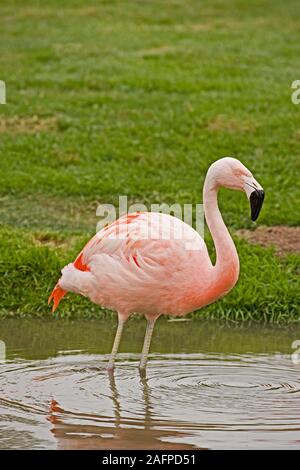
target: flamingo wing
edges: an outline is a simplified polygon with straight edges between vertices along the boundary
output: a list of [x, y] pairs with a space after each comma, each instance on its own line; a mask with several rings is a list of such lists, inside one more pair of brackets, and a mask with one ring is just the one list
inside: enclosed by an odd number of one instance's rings
[[[99, 294], [99, 288], [96, 297], [100, 296], [97, 302], [107, 306], [115, 292], [121, 292], [125, 303], [134, 297], [139, 286], [150, 286], [153, 279], [162, 281], [180, 270], [185, 268], [189, 258], [188, 253], [196, 249], [201, 250], [206, 247], [200, 235], [188, 225], [176, 218], [165, 214], [146, 212], [125, 215], [101, 230], [88, 242], [74, 261], [73, 266], [79, 271], [90, 271], [96, 279], [96, 285], [106, 285], [105, 293]], [[66, 292], [60, 287], [58, 282], [49, 299], [49, 304], [54, 298], [53, 311], [57, 308], [59, 302]]]

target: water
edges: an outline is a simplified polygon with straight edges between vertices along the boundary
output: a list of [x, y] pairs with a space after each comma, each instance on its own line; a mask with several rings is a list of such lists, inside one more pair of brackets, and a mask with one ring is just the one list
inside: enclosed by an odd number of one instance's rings
[[139, 353], [142, 346], [145, 324], [143, 320], [134, 319], [129, 322], [125, 331], [114, 376], [109, 376], [105, 369], [116, 325], [112, 320], [66, 322], [68, 321], [8, 320], [0, 322], [0, 339], [6, 343], [7, 360], [0, 364], [0, 449], [139, 449], [300, 448], [300, 365], [291, 359], [293, 341], [300, 339], [300, 327], [228, 326], [221, 323], [196, 321], [182, 322], [158, 321], [154, 335], [151, 356], [146, 377], [141, 377], [138, 370]]

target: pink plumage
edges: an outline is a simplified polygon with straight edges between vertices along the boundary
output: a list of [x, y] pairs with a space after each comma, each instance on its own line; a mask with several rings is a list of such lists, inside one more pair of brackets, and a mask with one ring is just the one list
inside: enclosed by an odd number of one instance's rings
[[74, 262], [63, 268], [62, 275], [49, 299], [54, 299], [54, 310], [66, 292], [74, 292], [87, 297], [95, 303], [117, 311], [119, 319], [119, 325], [109, 366], [113, 366], [124, 323], [132, 313], [144, 314], [149, 321], [142, 356], [141, 367], [145, 367], [152, 332], [155, 320], [161, 315], [181, 316], [207, 305], [223, 296], [232, 289], [238, 279], [239, 269], [239, 261], [235, 246], [224, 223], [217, 204], [217, 193], [220, 185], [233, 189], [244, 190], [251, 202], [252, 211], [259, 212], [263, 198], [263, 190], [246, 167], [234, 158], [224, 158], [217, 161], [210, 167], [204, 184], [203, 197], [205, 215], [215, 246], [217, 258], [215, 265], [211, 261], [204, 240], [193, 228], [177, 218], [166, 214], [151, 212], [127, 214], [100, 231], [89, 241]]

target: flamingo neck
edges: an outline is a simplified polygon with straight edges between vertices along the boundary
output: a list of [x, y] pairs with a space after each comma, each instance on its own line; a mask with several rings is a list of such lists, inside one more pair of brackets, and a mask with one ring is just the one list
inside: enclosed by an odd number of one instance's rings
[[216, 262], [213, 268], [213, 281], [211, 285], [211, 291], [212, 298], [216, 299], [223, 296], [234, 286], [238, 279], [239, 273], [239, 259], [235, 245], [225, 224], [219, 209], [217, 199], [219, 187], [213, 176], [208, 173], [204, 185], [203, 193], [204, 211], [207, 224], [213, 240], [216, 252]]

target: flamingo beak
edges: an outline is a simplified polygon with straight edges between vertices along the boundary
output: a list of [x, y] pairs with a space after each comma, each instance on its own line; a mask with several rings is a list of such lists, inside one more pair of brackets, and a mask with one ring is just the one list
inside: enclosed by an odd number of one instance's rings
[[251, 212], [251, 219], [252, 221], [256, 221], [258, 217], [263, 204], [265, 194], [263, 189], [257, 181], [252, 177], [246, 180], [244, 184], [244, 190], [250, 202]]
[[251, 221], [256, 221], [258, 217], [263, 204], [265, 194], [263, 190], [264, 189], [255, 189], [251, 192], [250, 197], [251, 217]]

